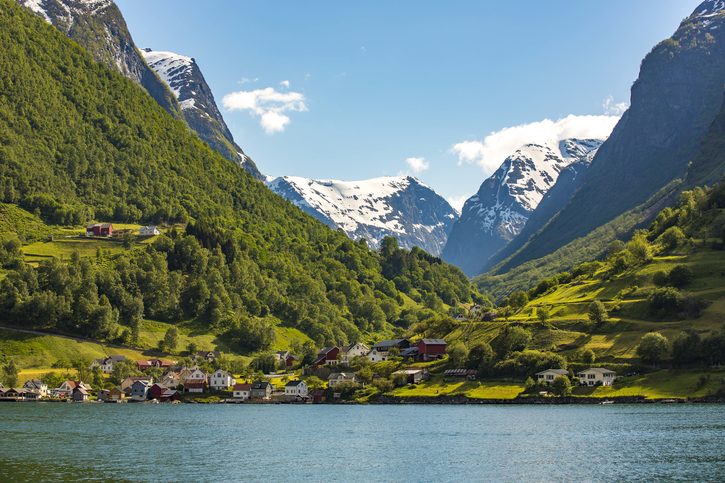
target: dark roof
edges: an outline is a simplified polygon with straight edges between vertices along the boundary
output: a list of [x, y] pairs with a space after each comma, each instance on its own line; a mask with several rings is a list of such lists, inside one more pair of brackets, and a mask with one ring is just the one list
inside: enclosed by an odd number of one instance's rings
[[392, 340], [384, 340], [377, 343], [372, 347], [376, 349], [397, 347], [401, 345], [402, 343], [407, 342], [407, 339], [394, 339]]
[[251, 390], [252, 385], [250, 384], [235, 384], [233, 387], [233, 391], [247, 391]]
[[321, 355], [326, 354], [335, 349], [338, 349], [339, 351], [339, 348], [335, 346], [331, 346], [333, 347], [325, 347], [320, 350], [319, 355]]
[[286, 385], [286, 387], [295, 387], [304, 382], [300, 380], [295, 380], [297, 381], [289, 381]]
[[123, 361], [127, 359], [126, 358], [124, 355], [112, 355], [108, 357], [105, 359], [109, 359], [115, 362]]
[[271, 387], [271, 383], [267, 381], [255, 381], [252, 385], [252, 389], [266, 389], [267, 387]]
[[447, 345], [446, 341], [442, 339], [421, 339], [421, 343], [422, 342], [427, 345]]
[[412, 347], [401, 350], [401, 356], [406, 357], [404, 356], [408, 356], [417, 355], [419, 351], [417, 347], [414, 346]]

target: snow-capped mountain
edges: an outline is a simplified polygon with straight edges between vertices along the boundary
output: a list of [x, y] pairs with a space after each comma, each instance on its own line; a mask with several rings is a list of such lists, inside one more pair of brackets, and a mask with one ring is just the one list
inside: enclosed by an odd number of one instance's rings
[[459, 219], [453, 227], [443, 253], [443, 258], [460, 267], [468, 274], [479, 274], [489, 258], [502, 248], [522, 231], [530, 215], [536, 209], [543, 198], [556, 183], [563, 170], [576, 163], [579, 171], [588, 166], [603, 141], [591, 139], [586, 140], [568, 139], [559, 142], [555, 141], [544, 144], [528, 144], [519, 149], [506, 159], [495, 173], [484, 181], [477, 193], [466, 201]]
[[332, 227], [343, 229], [352, 239], [365, 239], [374, 247], [386, 236], [395, 236], [402, 247], [418, 246], [435, 255], [439, 255], [445, 243], [449, 232], [458, 215], [448, 202], [429, 187], [412, 177], [383, 177], [360, 181], [316, 180], [300, 177], [286, 176], [270, 180], [268, 184], [271, 189], [308, 213]]
[[147, 63], [170, 89], [178, 101], [185, 119], [189, 125], [202, 139], [228, 159], [238, 162], [260, 181], [264, 179], [254, 163], [235, 142], [215, 101], [213, 94], [194, 58], [171, 52], [157, 51], [142, 48], [141, 53]]
[[174, 116], [180, 118], [181, 114], [175, 98], [165, 85], [147, 65], [137, 50], [121, 12], [112, 0], [16, 0], [22, 5], [39, 15], [88, 50], [97, 61], [117, 70], [123, 75], [145, 88], [150, 95], [165, 109]]
[[242, 165], [257, 179], [263, 179], [255, 164], [234, 141], [214, 101], [212, 93], [196, 63], [193, 59], [168, 52], [141, 51], [136, 47], [122, 14], [113, 0], [16, 0], [21, 4], [46, 20], [88, 50], [96, 59], [140, 85], [168, 112], [175, 117], [184, 119], [200, 138], [227, 158]]

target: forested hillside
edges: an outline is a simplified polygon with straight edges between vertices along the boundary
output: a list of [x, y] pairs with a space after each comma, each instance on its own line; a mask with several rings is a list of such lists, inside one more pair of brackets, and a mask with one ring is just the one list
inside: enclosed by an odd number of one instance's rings
[[[171, 322], [194, 319], [236, 344], [241, 352], [269, 347], [273, 326], [280, 324], [301, 329], [319, 343], [346, 343], [367, 334], [444, 317], [449, 307], [481, 299], [462, 272], [419, 250], [403, 251], [387, 240], [379, 254], [316, 221], [271, 192], [242, 169], [210, 149], [188, 130], [185, 124], [171, 117], [139, 86], [97, 62], [87, 52], [46, 23], [9, 0], [0, 0], [0, 173], [0, 199], [42, 219], [46, 225], [79, 225], [93, 220], [163, 224], [176, 227], [146, 246], [111, 254], [100, 251], [92, 257], [53, 258], [32, 267], [22, 257], [20, 243], [28, 240], [7, 238], [0, 253], [3, 270], [0, 291], [0, 320], [28, 328], [55, 329], [105, 340], [133, 340], [140, 319], [147, 318]], [[24, 233], [11, 225], [0, 231]]]

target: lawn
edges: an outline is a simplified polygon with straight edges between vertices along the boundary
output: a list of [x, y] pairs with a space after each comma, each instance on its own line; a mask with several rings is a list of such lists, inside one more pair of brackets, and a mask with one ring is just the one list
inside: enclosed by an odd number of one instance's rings
[[652, 373], [618, 379], [612, 387], [580, 388], [575, 388], [574, 394], [580, 396], [590, 396], [604, 398], [622, 396], [643, 396], [649, 399], [681, 398], [690, 397], [702, 397], [712, 394], [720, 388], [725, 380], [725, 371], [713, 371], [709, 372], [699, 371], [671, 370], [662, 370]]
[[389, 395], [400, 397], [433, 397], [462, 395], [474, 399], [513, 399], [523, 392], [524, 388], [523, 384], [507, 382], [487, 381], [457, 381], [446, 383], [439, 378], [416, 385], [406, 386], [394, 389]]

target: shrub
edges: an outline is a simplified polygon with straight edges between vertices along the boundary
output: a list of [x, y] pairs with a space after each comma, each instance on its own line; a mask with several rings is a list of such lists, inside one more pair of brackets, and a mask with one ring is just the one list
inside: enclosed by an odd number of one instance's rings
[[669, 284], [669, 278], [667, 273], [663, 271], [657, 271], [659, 272], [655, 272], [652, 276], [652, 280], [653, 284], [659, 287], [663, 287]]
[[588, 312], [588, 317], [590, 321], [598, 325], [603, 323], [608, 318], [608, 314], [604, 305], [601, 301], [595, 300], [589, 305]]
[[687, 238], [684, 232], [678, 226], [674, 226], [667, 229], [658, 239], [658, 240], [666, 249], [671, 250], [675, 249], [684, 244]]
[[655, 365], [662, 361], [666, 356], [669, 350], [669, 342], [663, 335], [657, 332], [649, 333], [642, 337], [636, 351], [638, 356], [645, 362], [655, 364]]
[[557, 376], [552, 382], [550, 387], [552, 392], [560, 397], [570, 396], [572, 389], [570, 379], [566, 376]]
[[691, 283], [694, 277], [692, 270], [686, 266], [682, 265], [676, 265], [670, 272], [667, 278], [670, 285], [679, 288], [685, 287]]

